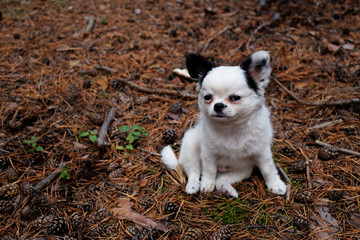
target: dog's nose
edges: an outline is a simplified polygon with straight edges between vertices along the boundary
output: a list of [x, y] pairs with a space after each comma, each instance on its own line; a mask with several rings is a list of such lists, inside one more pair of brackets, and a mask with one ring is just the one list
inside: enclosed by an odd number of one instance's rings
[[225, 104], [221, 103], [216, 103], [214, 106], [215, 113], [216, 112], [223, 112], [221, 111], [227, 107]]

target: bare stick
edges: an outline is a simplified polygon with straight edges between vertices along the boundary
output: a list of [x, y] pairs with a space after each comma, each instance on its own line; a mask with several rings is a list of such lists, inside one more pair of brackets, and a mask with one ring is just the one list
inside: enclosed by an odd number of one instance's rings
[[49, 175], [44, 179], [39, 182], [34, 188], [35, 191], [39, 191], [46, 187], [49, 184], [58, 177], [58, 176], [61, 172], [61, 171], [65, 166], [66, 164], [63, 160], [58, 167]]
[[285, 180], [286, 184], [286, 201], [289, 201], [290, 200], [290, 196], [291, 186], [292, 184], [286, 173], [284, 171], [280, 166], [279, 164], [276, 164], [276, 166], [278, 169], [280, 173]]
[[86, 16], [85, 19], [88, 20], [88, 23], [86, 28], [84, 32], [86, 33], [89, 32], [94, 28], [95, 20], [93, 16]]
[[139, 91], [151, 94], [168, 95], [172, 95], [183, 98], [192, 100], [197, 99], [197, 96], [194, 94], [189, 93], [163, 89], [153, 89], [145, 87], [143, 87], [137, 84], [124, 79], [117, 79], [121, 82]]
[[301, 104], [311, 106], [341, 106], [360, 102], [360, 99], [358, 98], [352, 99], [348, 99], [336, 101], [328, 102], [310, 102], [299, 99], [296, 95], [287, 88], [279, 81], [275, 78], [272, 79], [282, 88], [295, 100]]
[[254, 47], [250, 47], [251, 42], [252, 42], [255, 37], [256, 34], [263, 28], [269, 25], [275, 20], [277, 19], [272, 19], [269, 21], [265, 22], [257, 27], [254, 31], [253, 33], [248, 40], [247, 45], [246, 43], [246, 48], [252, 51], [254, 51]]
[[330, 144], [324, 143], [318, 140], [317, 140], [314, 142], [318, 145], [325, 147], [335, 148], [335, 150], [351, 155], [360, 156], [360, 153], [358, 152], [357, 152], [350, 150], [342, 148], [337, 147]]
[[105, 145], [109, 145], [109, 143], [107, 143], [105, 137], [106, 139], [106, 134], [110, 123], [114, 117], [117, 111], [118, 110], [114, 107], [112, 107], [109, 112], [106, 118], [101, 127], [101, 128], [97, 142], [99, 147], [101, 147]]
[[92, 67], [97, 70], [101, 70], [112, 73], [117, 73], [117, 70], [106, 66], [100, 65], [96, 65]]
[[300, 146], [299, 149], [301, 153], [304, 157], [306, 161], [306, 174], [308, 186], [309, 190], [310, 189], [312, 188], [310, 172], [310, 161], [306, 154], [304, 152], [302, 148]]
[[335, 124], [344, 122], [343, 121], [342, 119], [339, 119], [335, 120], [326, 122], [310, 127], [310, 130], [317, 129], [329, 126]]
[[203, 49], [202, 50], [203, 52], [206, 51], [206, 50], [211, 42], [218, 37], [224, 33], [232, 27], [229, 25], [224, 28], [214, 36], [209, 39], [206, 43]]

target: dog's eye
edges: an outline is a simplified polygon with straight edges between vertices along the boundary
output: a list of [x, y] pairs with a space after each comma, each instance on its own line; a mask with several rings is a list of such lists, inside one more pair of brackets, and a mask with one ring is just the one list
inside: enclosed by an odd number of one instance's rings
[[230, 101], [232, 102], [236, 102], [240, 100], [242, 98], [238, 95], [231, 95], [229, 98]]
[[208, 94], [204, 96], [204, 100], [207, 102], [211, 101], [212, 99], [212, 95], [210, 94]]

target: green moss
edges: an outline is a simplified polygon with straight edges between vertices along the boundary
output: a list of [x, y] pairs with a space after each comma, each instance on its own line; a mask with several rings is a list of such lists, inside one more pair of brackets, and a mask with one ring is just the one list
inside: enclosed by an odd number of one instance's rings
[[225, 199], [222, 203], [217, 204], [215, 209], [209, 209], [208, 207], [204, 207], [202, 210], [204, 215], [207, 215], [215, 221], [225, 225], [232, 224], [238, 224], [242, 222], [251, 215], [248, 208], [249, 208], [249, 204], [247, 201], [241, 200], [235, 199], [237, 200], [229, 200]]
[[269, 224], [270, 220], [270, 218], [268, 214], [269, 213], [264, 212], [266, 211], [261, 211], [260, 216], [258, 220], [258, 222], [260, 225], [264, 225]]

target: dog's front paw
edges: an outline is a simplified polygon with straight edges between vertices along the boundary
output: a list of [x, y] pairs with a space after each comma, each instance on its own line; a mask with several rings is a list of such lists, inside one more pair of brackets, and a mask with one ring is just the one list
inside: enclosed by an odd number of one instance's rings
[[286, 186], [280, 179], [276, 179], [272, 181], [268, 183], [267, 183], [269, 191], [274, 194], [283, 195], [286, 193]]
[[220, 192], [222, 192], [234, 198], [238, 198], [238, 194], [237, 192], [230, 184], [226, 183], [222, 183], [221, 181], [217, 181], [216, 184], [216, 189]]
[[198, 192], [200, 187], [200, 185], [199, 181], [189, 181], [186, 186], [186, 192], [189, 194], [194, 194]]
[[207, 178], [203, 179], [202, 178], [201, 185], [201, 191], [206, 192], [210, 192], [214, 190], [215, 186], [215, 182], [209, 179], [205, 179]]

